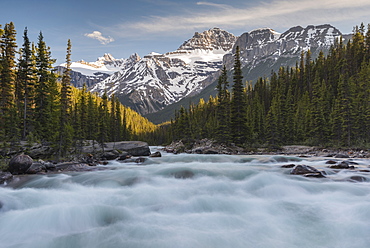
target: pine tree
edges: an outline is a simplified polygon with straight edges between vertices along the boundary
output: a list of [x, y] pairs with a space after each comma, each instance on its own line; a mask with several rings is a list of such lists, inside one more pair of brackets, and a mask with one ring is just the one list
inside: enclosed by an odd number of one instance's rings
[[70, 121], [69, 117], [69, 113], [71, 105], [71, 78], [70, 74], [71, 68], [70, 70], [71, 60], [71, 43], [68, 39], [67, 47], [66, 62], [66, 66], [64, 72], [62, 76], [61, 84], [60, 109], [60, 121], [59, 144], [59, 155], [63, 156], [66, 154], [67, 150], [71, 145], [72, 141], [72, 130]]
[[50, 49], [46, 45], [41, 32], [40, 32], [36, 49], [36, 63], [37, 77], [38, 79], [35, 86], [35, 105], [34, 109], [35, 115], [35, 127], [38, 137], [43, 141], [54, 141], [59, 138], [54, 128], [59, 126], [59, 116], [60, 112], [58, 106], [59, 93], [56, 80], [57, 77], [52, 66], [55, 61], [51, 57]]
[[229, 84], [227, 80], [227, 71], [225, 65], [222, 70], [222, 73], [218, 80], [217, 90], [218, 92], [217, 98], [218, 104], [216, 108], [217, 114], [217, 121], [218, 123], [216, 133], [216, 139], [221, 142], [229, 143], [230, 139], [230, 131], [229, 127], [230, 123], [230, 93], [228, 92], [228, 88]]
[[24, 42], [21, 50], [21, 54], [18, 66], [16, 85], [16, 98], [17, 108], [23, 123], [22, 128], [22, 139], [25, 139], [29, 132], [33, 130], [33, 118], [32, 114], [34, 97], [34, 89], [37, 78], [36, 73], [36, 69], [35, 50], [33, 45], [31, 49], [31, 44], [28, 38], [27, 32], [27, 28], [25, 28], [24, 33]]
[[243, 83], [242, 79], [243, 79], [241, 68], [240, 54], [239, 45], [236, 48], [235, 56], [234, 71], [232, 91], [231, 110], [231, 131], [232, 141], [237, 144], [241, 144], [246, 143], [246, 139], [249, 135], [249, 130], [247, 130], [246, 119], [246, 100]]
[[15, 102], [15, 86], [16, 72], [15, 67], [16, 63], [15, 61], [16, 47], [17, 49], [16, 40], [16, 33], [13, 22], [9, 22], [11, 23], [5, 25], [1, 38], [0, 43], [1, 56], [0, 67], [1, 68], [0, 75], [0, 129], [2, 133], [1, 136], [5, 137], [6, 136], [12, 140], [16, 139], [19, 134], [17, 125], [13, 125], [17, 122], [17, 118]]

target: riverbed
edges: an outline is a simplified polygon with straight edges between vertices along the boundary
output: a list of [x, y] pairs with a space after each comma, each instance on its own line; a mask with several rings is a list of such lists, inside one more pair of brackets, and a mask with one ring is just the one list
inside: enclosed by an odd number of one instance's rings
[[[370, 243], [370, 186], [369, 159], [355, 159], [350, 161], [357, 166], [355, 170], [337, 170], [329, 169], [326, 163], [329, 159], [320, 157], [302, 158], [291, 156], [272, 156], [173, 154], [164, 153], [161, 158], [149, 158], [142, 164], [112, 161], [105, 166], [106, 170], [29, 176], [0, 188], [0, 247], [5, 248], [102, 248], [135, 248], [204, 248], [296, 248], [361, 248], [368, 247]], [[309, 178], [290, 174], [291, 169], [280, 167], [287, 164], [305, 164], [326, 172], [326, 178]], [[152, 147], [152, 152], [156, 151], [158, 147]]]

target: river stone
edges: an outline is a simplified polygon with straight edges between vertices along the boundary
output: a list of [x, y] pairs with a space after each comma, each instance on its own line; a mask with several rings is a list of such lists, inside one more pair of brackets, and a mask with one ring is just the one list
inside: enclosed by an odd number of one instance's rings
[[341, 163], [334, 165], [329, 166], [329, 168], [334, 169], [354, 169], [354, 166], [349, 166], [350, 163], [346, 161], [342, 161]]
[[118, 142], [112, 142], [104, 143], [104, 147], [99, 146], [101, 145], [89, 146], [84, 146], [81, 150], [85, 153], [91, 153], [93, 154], [97, 152], [109, 152], [116, 151], [114, 150], [121, 152], [128, 152], [130, 155], [135, 156], [148, 156], [152, 153], [150, 153], [150, 149], [148, 143], [140, 141], [122, 141]]
[[306, 177], [326, 177], [320, 171], [313, 167], [305, 165], [296, 165], [293, 169], [290, 174], [295, 175], [302, 175]]
[[172, 175], [176, 178], [178, 179], [182, 179], [193, 178], [195, 174], [191, 171], [189, 170], [181, 170], [183, 171], [178, 171], [170, 174]]
[[156, 152], [151, 154], [150, 157], [161, 157], [162, 156], [160, 152], [158, 151]]
[[22, 154], [21, 154], [12, 158], [9, 162], [8, 167], [8, 171], [14, 175], [15, 174], [24, 174], [31, 166], [33, 162], [33, 160], [30, 156]]
[[0, 184], [3, 184], [7, 182], [13, 178], [13, 175], [9, 172], [4, 172], [0, 171]]
[[28, 174], [36, 174], [42, 172], [46, 172], [46, 167], [43, 163], [39, 162], [34, 162], [36, 163], [32, 163], [32, 164], [28, 169], [26, 172]]

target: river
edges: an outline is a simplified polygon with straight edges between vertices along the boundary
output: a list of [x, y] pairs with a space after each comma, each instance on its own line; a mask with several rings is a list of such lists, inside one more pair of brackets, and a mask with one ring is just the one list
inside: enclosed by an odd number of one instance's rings
[[[110, 162], [105, 170], [91, 172], [28, 176], [10, 185], [0, 187], [0, 248], [183, 248], [361, 248], [370, 247], [370, 173], [351, 170], [335, 171], [327, 168], [327, 158], [303, 158], [280, 156], [259, 156], [168, 154], [164, 153], [161, 158], [150, 158], [142, 164]], [[289, 174], [291, 169], [280, 168], [282, 164], [307, 164], [327, 172], [327, 178], [308, 178]], [[369, 159], [356, 159], [357, 167], [367, 168], [370, 164]], [[360, 183], [349, 179], [353, 176], [360, 176], [364, 181]]]

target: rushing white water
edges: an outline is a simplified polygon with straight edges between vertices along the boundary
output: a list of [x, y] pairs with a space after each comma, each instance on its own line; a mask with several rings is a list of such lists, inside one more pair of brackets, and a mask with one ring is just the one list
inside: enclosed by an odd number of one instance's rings
[[[337, 172], [328, 169], [324, 158], [304, 159], [292, 157], [267, 156], [192, 155], [186, 154], [176, 155], [166, 154], [161, 158], [151, 158], [142, 165], [111, 162], [108, 166], [110, 170], [91, 172], [30, 176], [10, 186], [0, 188], [0, 247], [5, 248], [96, 248], [114, 248], [121, 247], [156, 248], [195, 248], [288, 248], [292, 247], [309, 248], [364, 248], [370, 246], [370, 173], [349, 170]], [[327, 171], [327, 178], [305, 178], [301, 176], [288, 175], [291, 169], [282, 169], [280, 165], [292, 163], [310, 165]], [[357, 167], [368, 167], [370, 160], [355, 160]], [[354, 182], [349, 179], [353, 176], [361, 176], [364, 182]]]

